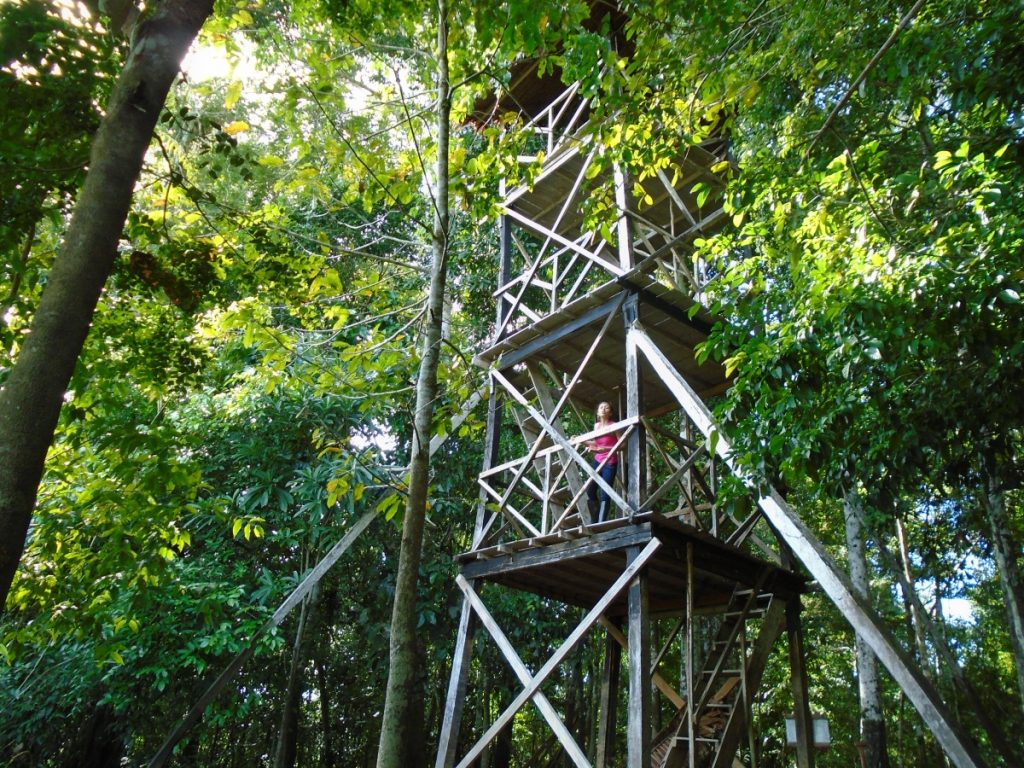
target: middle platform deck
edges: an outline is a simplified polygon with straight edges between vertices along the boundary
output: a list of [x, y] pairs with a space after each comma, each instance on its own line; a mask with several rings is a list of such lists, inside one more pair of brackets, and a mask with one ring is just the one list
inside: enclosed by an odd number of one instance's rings
[[[650, 615], [680, 615], [685, 613], [687, 600], [688, 552], [692, 552], [692, 570], [695, 612], [715, 613], [727, 606], [735, 589], [753, 589], [785, 598], [807, 591], [805, 578], [776, 564], [763, 560], [675, 519], [669, 519], [653, 512], [630, 519], [620, 518], [543, 537], [518, 540], [466, 553], [457, 557], [464, 577], [490, 582], [583, 608], [591, 608], [626, 568], [628, 552], [657, 538], [663, 544], [647, 567]], [[623, 595], [613, 602], [607, 613], [611, 616], [625, 615], [627, 598]]]

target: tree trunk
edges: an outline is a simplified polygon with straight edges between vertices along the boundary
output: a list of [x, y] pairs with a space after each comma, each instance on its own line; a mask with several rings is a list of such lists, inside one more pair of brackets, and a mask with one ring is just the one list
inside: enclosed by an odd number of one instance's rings
[[994, 455], [983, 456], [985, 491], [981, 498], [989, 523], [994, 555], [1005, 600], [1010, 641], [1016, 668], [1018, 692], [1018, 705], [1024, 714], [1024, 582], [1019, 561], [1020, 548], [1014, 538], [1006, 511], [1005, 498]]
[[[331, 691], [322, 654], [318, 652], [314, 661], [317, 679], [321, 719], [320, 726], [322, 745], [320, 756], [320, 768], [333, 768], [339, 762], [336, 754], [334, 734], [335, 728], [333, 721]], [[322, 638], [321, 643], [326, 645], [326, 639]]]
[[124, 754], [125, 744], [123, 735], [119, 732], [121, 725], [113, 707], [107, 704], [98, 704], [88, 716], [77, 732], [75, 739], [65, 752], [60, 764], [69, 768], [119, 768]]
[[[864, 744], [864, 768], [888, 768], [885, 726], [882, 704], [878, 659], [858, 632], [856, 638], [856, 663], [861, 711], [861, 737]], [[868, 569], [865, 553], [865, 542], [862, 505], [855, 492], [849, 490], [844, 497], [844, 513], [850, 578], [854, 589], [865, 599], [870, 596]]]
[[[1004, 735], [1003, 728], [989, 713], [976, 689], [964, 672], [935, 622], [931, 620], [915, 589], [911, 570], [909, 554], [902, 524], [896, 519], [900, 550], [900, 563], [887, 547], [883, 538], [876, 534], [875, 538], [879, 552], [899, 582], [908, 612], [908, 621], [912, 620], [912, 629], [922, 657], [929, 657], [925, 636], [930, 637], [935, 650], [936, 662], [941, 661], [949, 672], [955, 685], [970, 704], [973, 710], [972, 714], [981, 728], [987, 732], [994, 746], [1008, 766], [1014, 763], [1016, 752]], [[922, 661], [922, 670], [932, 678], [939, 667], [934, 668]], [[902, 741], [903, 716], [901, 700], [900, 728]], [[897, 751], [902, 754], [902, 747]]]
[[307, 630], [310, 624], [316, 622], [311, 620], [320, 591], [317, 587], [303, 602], [297, 624], [293, 646], [274, 759], [274, 768], [293, 768], [296, 762], [299, 728], [299, 714], [303, 689], [302, 684], [302, 671], [305, 658]]
[[904, 601], [907, 607], [907, 614], [922, 669], [927, 672], [932, 669], [931, 661], [926, 642], [924, 625], [927, 618], [918, 601], [912, 598], [917, 594], [913, 592], [915, 580], [912, 572], [909, 551], [904, 527], [901, 519], [897, 517], [895, 521], [900, 560], [899, 567], [903, 577], [901, 583], [904, 596]]
[[433, 257], [424, 343], [416, 391], [416, 402], [410, 461], [410, 481], [404, 517], [391, 625], [389, 657], [389, 672], [377, 759], [377, 768], [411, 768], [424, 764], [422, 686], [415, 633], [417, 578], [420, 563], [429, 483], [429, 452], [444, 316], [444, 300], [447, 270], [449, 217], [448, 204], [448, 163], [451, 98], [448, 70], [447, 35], [448, 31], [447, 0], [438, 0], [438, 33], [437, 122], [438, 138], [436, 182], [433, 202], [435, 210], [432, 250]]
[[65, 393], [89, 329], [101, 291], [112, 268], [135, 185], [158, 118], [185, 53], [212, 10], [212, 0], [163, 0], [136, 30], [130, 54], [113, 91], [106, 114], [93, 141], [89, 170], [63, 243], [49, 275], [25, 343], [0, 393], [0, 611], [5, 601], [22, 554], [48, 450], [53, 437]]

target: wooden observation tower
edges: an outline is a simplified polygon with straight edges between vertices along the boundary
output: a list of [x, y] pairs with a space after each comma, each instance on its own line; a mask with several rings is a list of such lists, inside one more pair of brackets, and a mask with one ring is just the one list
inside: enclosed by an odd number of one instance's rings
[[[642, 181], [644, 206], [633, 203], [634, 181], [618, 166], [594, 172], [598, 146], [588, 138], [588, 104], [575, 87], [566, 88], [524, 66], [502, 103], [516, 105], [545, 160], [531, 182], [503, 192], [497, 329], [478, 362], [488, 368], [491, 384], [481, 495], [471, 550], [460, 556], [463, 607], [435, 768], [471, 767], [523, 706], [535, 705], [552, 731], [551, 747], [577, 766], [726, 766], [758, 764], [751, 704], [771, 653], [779, 646], [790, 660], [800, 766], [813, 764], [799, 617], [804, 567], [869, 644], [905, 691], [956, 766], [982, 764], [925, 679], [780, 495], [753, 491], [750, 511], [741, 517], [718, 503], [716, 490], [730, 466], [728, 441], [716, 429], [705, 401], [729, 386], [721, 366], [695, 361], [694, 347], [706, 337], [713, 319], [698, 305], [708, 277], [692, 253], [693, 240], [721, 225], [720, 193], [698, 203], [691, 191], [698, 182], [720, 190], [714, 167], [727, 159], [727, 143], [722, 137], [681, 149], [671, 172], [658, 172]], [[575, 607], [583, 619], [546, 659], [523, 659], [485, 604], [480, 588], [487, 583], [540, 595], [546, 605]], [[586, 753], [544, 690], [545, 682], [584, 641], [604, 643], [604, 658], [596, 730]], [[506, 660], [523, 689], [472, 744], [460, 739], [474, 635], [482, 631]], [[592, 415], [601, 400], [613, 403], [617, 445], [618, 475], [611, 487], [596, 473], [583, 443], [596, 437]], [[591, 189], [602, 181], [613, 189], [616, 219], [611, 237], [587, 230], [583, 215]], [[587, 503], [587, 487], [596, 483], [612, 501], [608, 520], [595, 520]]]

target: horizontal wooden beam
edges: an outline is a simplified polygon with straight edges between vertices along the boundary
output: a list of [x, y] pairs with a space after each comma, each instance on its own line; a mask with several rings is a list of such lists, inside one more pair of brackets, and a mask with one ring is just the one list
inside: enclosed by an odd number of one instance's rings
[[555, 330], [539, 337], [525, 344], [517, 349], [506, 353], [501, 356], [499, 364], [501, 370], [506, 370], [517, 364], [537, 355], [544, 350], [574, 335], [584, 328], [600, 321], [619, 309], [623, 299], [622, 295], [617, 295], [602, 304], [597, 306], [576, 318], [560, 326]]
[[638, 525], [631, 525], [602, 533], [595, 533], [581, 539], [524, 550], [511, 555], [501, 555], [489, 559], [469, 561], [460, 570], [466, 578], [488, 578], [496, 575], [579, 558], [645, 544], [653, 538], [652, 528], [650, 522]]

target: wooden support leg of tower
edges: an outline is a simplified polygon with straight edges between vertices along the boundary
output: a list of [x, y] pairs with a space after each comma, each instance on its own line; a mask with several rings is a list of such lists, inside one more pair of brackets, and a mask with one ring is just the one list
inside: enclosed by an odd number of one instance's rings
[[[651, 760], [650, 705], [650, 623], [648, 607], [647, 574], [641, 570], [633, 579], [629, 586], [628, 597], [628, 639], [629, 706], [627, 724], [627, 768], [649, 768]], [[638, 547], [630, 548], [628, 558], [631, 563], [639, 558], [641, 551]]]
[[440, 734], [435, 768], [451, 768], [454, 762], [466, 692], [470, 659], [472, 650], [474, 624], [473, 611], [468, 598], [464, 598], [455, 649], [452, 658], [452, 667]]
[[605, 638], [605, 649], [600, 696], [599, 722], [596, 749], [595, 768], [609, 768], [614, 749], [615, 726], [617, 718], [618, 689], [621, 664], [621, 646], [609, 628]]
[[798, 596], [787, 601], [786, 610], [786, 623], [788, 639], [791, 674], [791, 684], [794, 701], [794, 710], [796, 731], [797, 763], [798, 768], [813, 768], [812, 723], [808, 697], [804, 650], [800, 617], [801, 606]]
[[[629, 438], [627, 444], [627, 459], [626, 496], [632, 516], [641, 507], [644, 488], [644, 475], [646, 441], [642, 425]], [[636, 345], [630, 343], [627, 336], [625, 363], [626, 397], [626, 418], [639, 420], [643, 391], [643, 384]], [[623, 319], [627, 329], [638, 321], [639, 305], [638, 298], [634, 293], [623, 305]]]
[[715, 450], [729, 468], [757, 494], [759, 505], [765, 517], [781, 540], [788, 545], [851, 625], [861, 634], [915, 707], [949, 758], [960, 768], [979, 768], [985, 765], [975, 745], [942, 702], [937, 692], [910, 656], [900, 647], [868, 601], [858, 595], [847, 577], [827, 552], [820, 541], [782, 497], [773, 489], [768, 493], [760, 493], [759, 485], [738, 468], [732, 458], [729, 441], [719, 432], [709, 410], [641, 326], [633, 326], [628, 335], [642, 352], [656, 373], [677, 399], [691, 420], [706, 437], [718, 432]]

